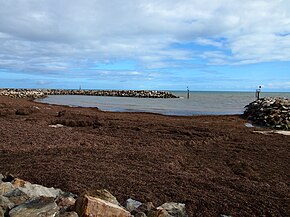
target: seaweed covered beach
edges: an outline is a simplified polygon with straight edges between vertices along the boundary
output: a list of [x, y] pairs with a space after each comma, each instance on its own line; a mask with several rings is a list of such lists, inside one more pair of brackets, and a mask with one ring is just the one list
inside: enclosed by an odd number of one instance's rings
[[12, 99], [1, 95], [0, 100], [0, 173], [7, 174], [12, 174], [33, 183], [60, 188], [78, 194], [85, 190], [90, 191], [105, 188], [115, 195], [119, 201], [123, 202], [130, 197], [140, 201], [151, 201], [157, 205], [170, 201], [185, 203], [187, 213], [191, 216], [218, 216], [222, 214], [232, 216], [290, 216], [290, 136], [275, 134], [263, 134], [255, 132], [266, 129], [254, 127], [245, 127], [247, 121], [236, 115], [198, 116], [169, 116], [146, 113], [103, 112], [95, 108], [76, 108], [38, 103], [23, 99]]

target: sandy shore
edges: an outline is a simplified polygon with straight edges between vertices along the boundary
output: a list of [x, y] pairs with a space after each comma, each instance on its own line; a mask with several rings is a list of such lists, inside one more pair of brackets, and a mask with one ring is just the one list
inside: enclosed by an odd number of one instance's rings
[[[105, 188], [117, 196], [120, 202], [130, 197], [142, 201], [152, 201], [157, 205], [170, 201], [186, 203], [187, 210], [190, 216], [217, 216], [224, 214], [235, 216], [290, 216], [290, 137], [283, 135], [266, 135], [252, 132], [260, 129], [244, 127], [246, 121], [237, 116], [210, 116], [178, 117], [141, 113], [123, 113], [103, 112], [93, 108], [72, 108], [61, 106], [55, 106], [37, 103], [22, 99], [12, 99], [0, 96], [0, 172], [13, 174], [34, 183], [62, 188], [64, 190], [79, 193], [85, 189], [89, 190]], [[55, 128], [48, 125], [63, 124], [65, 127]]]

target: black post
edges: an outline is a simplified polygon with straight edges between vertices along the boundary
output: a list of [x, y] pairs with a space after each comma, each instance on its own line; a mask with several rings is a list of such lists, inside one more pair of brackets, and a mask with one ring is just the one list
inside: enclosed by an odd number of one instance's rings
[[260, 85], [258, 89], [256, 89], [256, 96], [257, 100], [260, 99], [261, 86]]
[[187, 99], [189, 99], [190, 95], [189, 89], [187, 85]]

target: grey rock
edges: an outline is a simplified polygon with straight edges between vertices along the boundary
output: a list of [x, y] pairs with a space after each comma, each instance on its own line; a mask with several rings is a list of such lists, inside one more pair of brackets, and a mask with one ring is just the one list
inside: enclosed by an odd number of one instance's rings
[[25, 183], [24, 187], [20, 187], [18, 188], [29, 196], [33, 198], [36, 198], [41, 196], [45, 197], [49, 197], [56, 198], [60, 195], [62, 191], [60, 189], [50, 188], [45, 187], [37, 184], [33, 184], [26, 182], [28, 183]]
[[0, 175], [0, 185], [3, 181], [1, 180], [5, 177], [1, 174]]
[[142, 203], [138, 201], [134, 200], [130, 198], [126, 200], [125, 204], [125, 208], [130, 212], [133, 212], [131, 211], [135, 210], [142, 205]]
[[185, 206], [185, 204], [179, 203], [169, 202], [171, 203], [165, 203], [156, 209], [164, 209], [168, 212], [169, 216], [176, 217], [186, 217]]
[[54, 217], [59, 215], [59, 209], [57, 205], [54, 201], [53, 198], [49, 198], [41, 197], [39, 198], [38, 198], [20, 205], [12, 209], [9, 213], [10, 217]]
[[19, 205], [28, 201], [32, 199], [33, 197], [30, 196], [25, 193], [25, 192], [18, 188], [15, 189], [3, 195], [16, 205]]
[[2, 195], [8, 192], [13, 190], [14, 188], [13, 184], [9, 182], [3, 182], [1, 183], [0, 184], [0, 195]]

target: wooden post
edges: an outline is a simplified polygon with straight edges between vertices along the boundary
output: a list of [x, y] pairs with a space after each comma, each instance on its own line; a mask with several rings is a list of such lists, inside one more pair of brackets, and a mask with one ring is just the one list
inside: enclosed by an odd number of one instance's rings
[[190, 92], [188, 86], [187, 87], [187, 98], [188, 100], [190, 96]]

